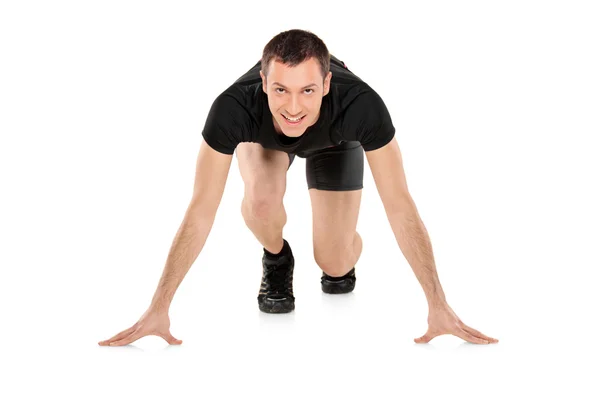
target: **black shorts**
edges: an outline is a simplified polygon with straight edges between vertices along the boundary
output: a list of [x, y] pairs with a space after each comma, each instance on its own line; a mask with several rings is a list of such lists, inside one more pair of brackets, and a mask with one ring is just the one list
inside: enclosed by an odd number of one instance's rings
[[[359, 141], [349, 141], [339, 145], [318, 150], [310, 153], [305, 156], [306, 160], [306, 176], [308, 189], [314, 188], [320, 190], [343, 191], [363, 189], [364, 158], [364, 151]], [[288, 154], [290, 162], [288, 168], [292, 164], [295, 154]]]

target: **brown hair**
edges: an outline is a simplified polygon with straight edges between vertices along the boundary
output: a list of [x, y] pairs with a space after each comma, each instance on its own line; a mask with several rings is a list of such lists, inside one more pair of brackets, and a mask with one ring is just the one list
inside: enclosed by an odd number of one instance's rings
[[261, 69], [264, 75], [267, 76], [270, 62], [274, 59], [287, 65], [293, 67], [313, 57], [315, 57], [321, 68], [323, 78], [324, 80], [330, 70], [330, 54], [324, 42], [317, 36], [309, 31], [297, 29], [293, 29], [280, 33], [271, 39], [264, 48], [261, 60]]

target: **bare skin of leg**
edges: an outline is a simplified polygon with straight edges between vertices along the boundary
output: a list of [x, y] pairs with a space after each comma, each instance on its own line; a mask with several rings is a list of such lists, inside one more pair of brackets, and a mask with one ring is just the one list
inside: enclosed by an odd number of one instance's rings
[[265, 249], [274, 254], [279, 253], [283, 247], [283, 228], [287, 221], [287, 215], [284, 208], [283, 199], [286, 188], [286, 181], [289, 158], [285, 152], [263, 148], [259, 143], [239, 143], [236, 149], [236, 153], [241, 176], [244, 182], [245, 188], [244, 196], [241, 207], [242, 214], [246, 224]]
[[326, 274], [333, 277], [343, 276], [351, 270], [357, 262], [362, 251], [362, 239], [356, 230], [360, 205], [362, 190], [342, 191], [333, 191], [313, 189], [309, 189], [313, 216], [313, 245], [315, 261]]

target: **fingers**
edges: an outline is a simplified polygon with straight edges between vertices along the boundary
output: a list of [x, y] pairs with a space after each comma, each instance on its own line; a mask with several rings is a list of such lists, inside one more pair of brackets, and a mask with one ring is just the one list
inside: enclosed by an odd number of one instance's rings
[[[104, 346], [121, 346], [129, 344], [148, 334], [144, 333], [140, 330], [137, 330], [133, 327], [132, 327], [114, 336], [110, 339], [104, 341], [98, 342], [99, 345]], [[172, 336], [170, 332], [165, 333], [153, 333], [156, 335], [161, 337], [171, 345], [178, 345], [182, 344], [182, 340], [177, 339]]]
[[[459, 327], [450, 333], [461, 338], [466, 341], [476, 344], [484, 344], [497, 343], [498, 340], [487, 336], [482, 334], [476, 330], [465, 325], [466, 329], [462, 329]], [[429, 330], [425, 335], [414, 339], [414, 343], [422, 344], [427, 343], [437, 336], [440, 336], [440, 334], [433, 333]], [[472, 333], [467, 330], [469, 329], [473, 331]]]
[[415, 343], [422, 344], [427, 343], [434, 338], [440, 335], [438, 334], [436, 334], [428, 330], [426, 334], [418, 338], [416, 338], [414, 339]]
[[133, 326], [117, 334], [111, 338], [103, 341], [98, 342], [98, 344], [102, 346], [106, 346], [110, 343], [121, 339], [127, 336], [132, 333], [136, 329], [136, 325]]
[[122, 346], [127, 345], [133, 342], [146, 335], [141, 329], [138, 329], [133, 332], [128, 336], [120, 340], [111, 342], [109, 345], [112, 346]]
[[416, 338], [415, 337], [414, 342], [420, 344], [428, 343], [432, 338], [432, 337], [425, 335], [421, 336], [423, 337]]
[[461, 323], [461, 328], [465, 331], [473, 335], [488, 341], [491, 343], [497, 343], [498, 339], [493, 338], [483, 334], [477, 330], [468, 326], [463, 323]]
[[460, 327], [456, 327], [458, 328], [452, 332], [452, 334], [461, 338], [465, 340], [466, 341], [476, 344], [490, 344], [487, 340], [477, 337], [464, 330], [463, 331]]
[[172, 336], [170, 332], [165, 333], [167, 334], [161, 334], [163, 333], [157, 334], [165, 340], [171, 345], [178, 345], [182, 344], [182, 340], [176, 339], [176, 338]]

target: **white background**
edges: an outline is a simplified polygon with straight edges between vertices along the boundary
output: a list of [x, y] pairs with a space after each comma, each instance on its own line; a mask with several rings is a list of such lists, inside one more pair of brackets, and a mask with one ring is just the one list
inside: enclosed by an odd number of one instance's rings
[[[600, 15], [593, 1], [519, 1], [321, 2], [266, 1], [239, 3], [128, 1], [2, 1], [0, 8], [0, 216], [1, 398], [114, 399], [160, 397], [177, 399], [272, 398], [503, 398], [598, 398], [600, 391], [593, 377], [597, 375], [599, 233], [598, 148], [594, 143], [600, 133]], [[191, 196], [202, 127], [213, 99], [258, 61], [267, 42], [279, 32], [293, 28], [308, 29], [324, 40], [330, 51], [380, 94], [390, 111], [404, 159], [408, 185], [432, 241], [437, 267], [449, 304], [466, 324], [501, 340], [497, 345], [477, 346], [451, 336], [438, 337], [425, 346], [412, 341], [426, 332], [427, 306], [423, 292], [396, 243], [366, 162], [359, 229], [364, 241], [355, 293], [334, 298], [320, 292], [320, 271], [312, 256], [312, 220], [303, 159], [296, 158], [289, 172], [285, 204], [289, 219], [284, 231], [297, 259], [295, 277], [296, 311], [285, 316], [259, 313], [256, 298], [260, 282], [262, 247], [247, 228], [240, 212], [243, 188], [235, 156], [222, 202], [208, 241], [180, 287], [171, 306], [172, 333], [184, 343], [175, 347], [152, 335], [121, 349], [96, 345], [136, 322], [147, 308]]]

